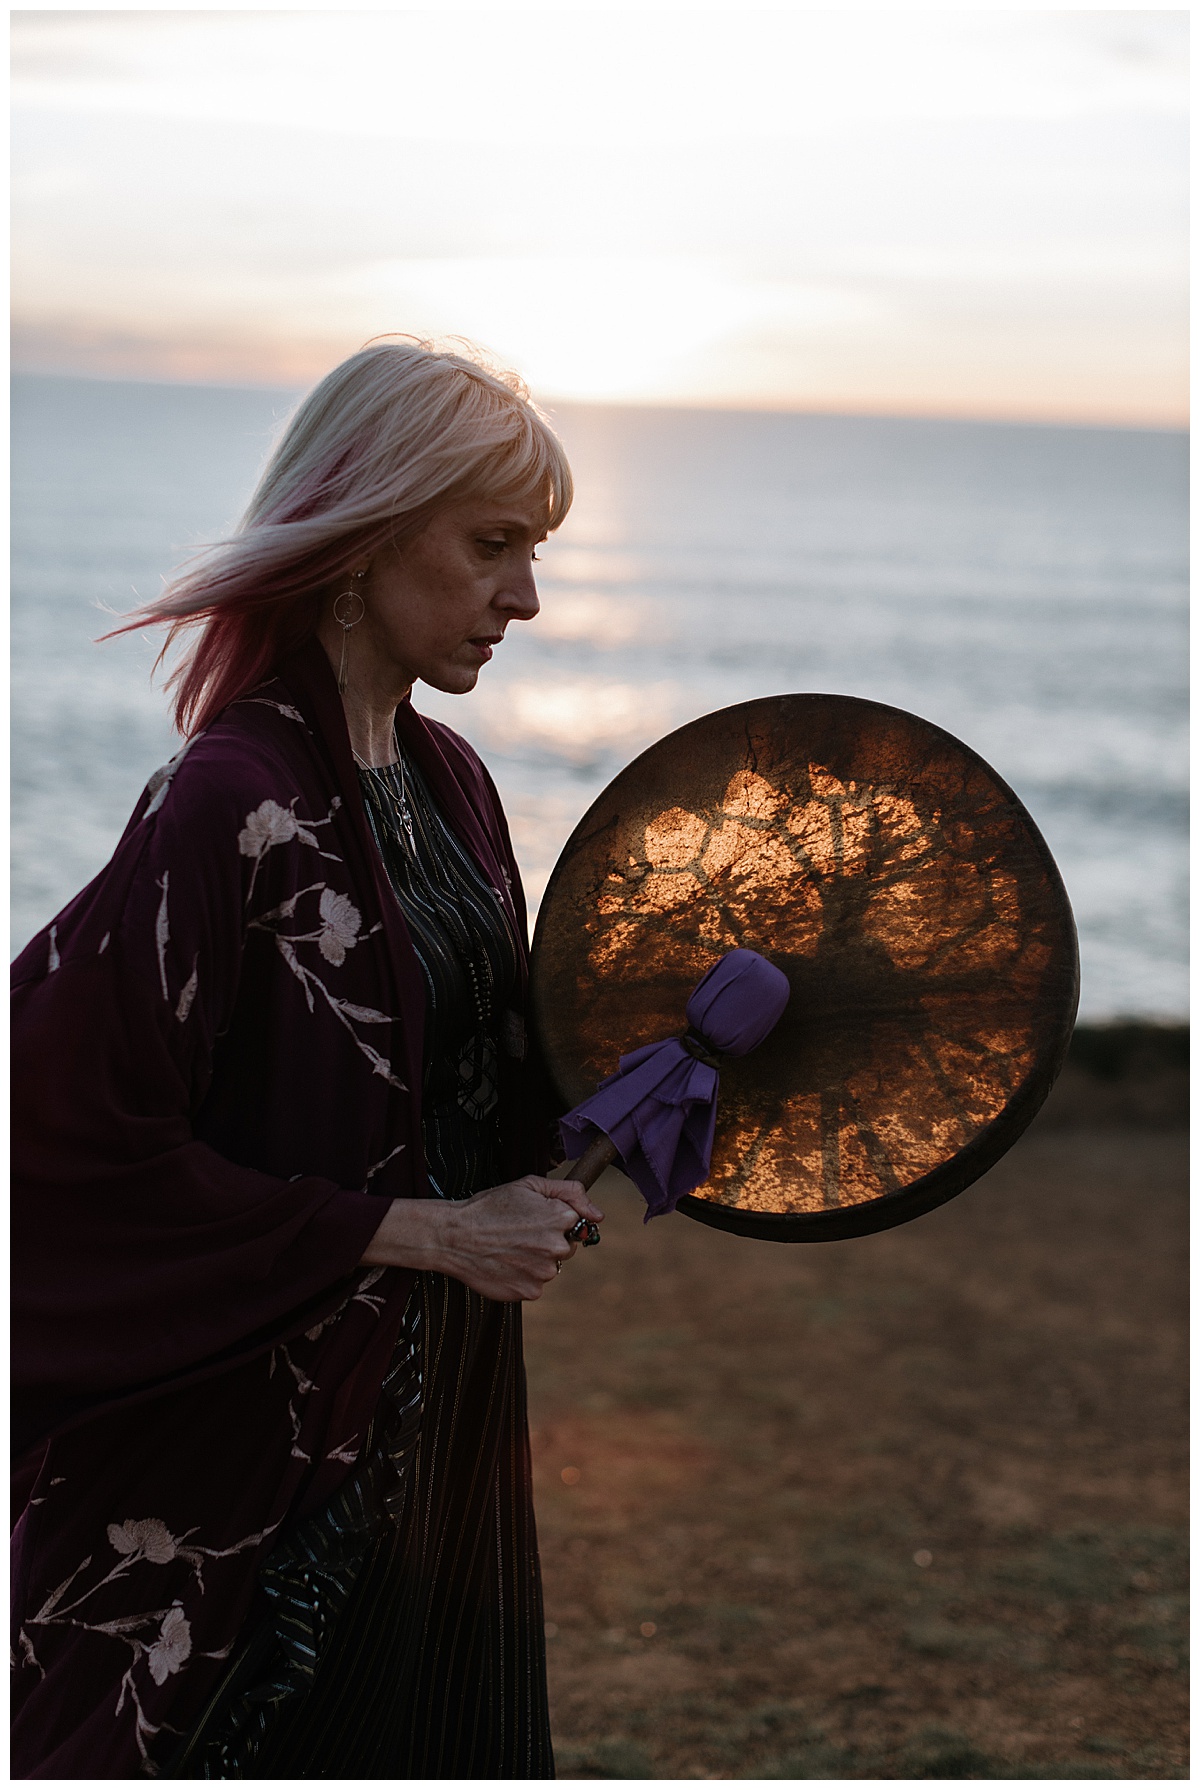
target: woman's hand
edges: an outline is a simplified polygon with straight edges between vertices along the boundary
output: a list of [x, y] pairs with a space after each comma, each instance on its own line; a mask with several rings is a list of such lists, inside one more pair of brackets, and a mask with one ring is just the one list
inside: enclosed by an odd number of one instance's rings
[[603, 1216], [579, 1183], [531, 1176], [480, 1192], [461, 1202], [394, 1200], [362, 1258], [363, 1264], [413, 1267], [446, 1273], [487, 1297], [502, 1302], [537, 1299], [564, 1262], [574, 1255], [577, 1247], [564, 1234], [582, 1217], [601, 1223]]

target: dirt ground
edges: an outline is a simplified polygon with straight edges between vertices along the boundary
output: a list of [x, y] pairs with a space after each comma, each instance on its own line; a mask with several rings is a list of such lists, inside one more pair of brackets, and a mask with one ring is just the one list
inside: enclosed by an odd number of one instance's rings
[[1167, 1778], [1185, 1776], [1185, 1135], [1176, 1125], [1123, 1121], [1119, 1100], [1080, 1101], [1067, 1080], [1049, 1112], [983, 1181], [938, 1212], [872, 1239], [804, 1246], [749, 1243], [676, 1216], [642, 1227], [640, 1198], [619, 1177], [606, 1177], [604, 1245], [579, 1255], [526, 1320], [558, 1775], [579, 1778]]

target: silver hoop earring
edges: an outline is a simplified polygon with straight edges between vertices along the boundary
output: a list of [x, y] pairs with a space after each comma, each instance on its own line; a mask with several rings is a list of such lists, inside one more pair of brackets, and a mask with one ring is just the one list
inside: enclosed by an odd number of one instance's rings
[[349, 633], [365, 616], [365, 602], [361, 593], [361, 582], [366, 576], [365, 570], [352, 574], [353, 582], [349, 588], [338, 596], [333, 605], [333, 617], [342, 630], [343, 634], [337, 684], [339, 693], [344, 695], [347, 685], [347, 653]]

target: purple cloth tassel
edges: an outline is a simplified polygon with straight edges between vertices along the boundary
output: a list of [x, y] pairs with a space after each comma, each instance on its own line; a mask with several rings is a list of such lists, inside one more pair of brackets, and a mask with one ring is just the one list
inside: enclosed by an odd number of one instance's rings
[[[714, 1134], [719, 1077], [715, 1068], [695, 1058], [678, 1037], [643, 1047], [620, 1058], [619, 1072], [601, 1083], [597, 1091], [560, 1120], [564, 1151], [576, 1160], [599, 1130], [617, 1147], [622, 1166], [647, 1200], [646, 1219], [672, 1211], [680, 1198], [707, 1180]], [[686, 1005], [687, 1021], [699, 1048], [717, 1055], [743, 1056], [763, 1041], [782, 1015], [791, 991], [780, 969], [752, 950], [734, 949], [718, 961], [697, 986]]]

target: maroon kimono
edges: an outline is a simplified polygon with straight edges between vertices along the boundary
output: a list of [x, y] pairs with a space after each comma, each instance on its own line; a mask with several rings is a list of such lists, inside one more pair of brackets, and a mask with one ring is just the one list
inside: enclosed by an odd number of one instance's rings
[[[421, 1141], [423, 983], [402, 917], [368, 831], [340, 702], [324, 652], [314, 640], [222, 716], [152, 779], [109, 865], [17, 958], [13, 1042], [15, 1401], [17, 1440], [14, 1775], [51, 1778], [153, 1776], [212, 1695], [245, 1620], [261, 1562], [288, 1521], [321, 1508], [359, 1459], [414, 1276], [358, 1264], [390, 1198], [427, 1196]], [[397, 726], [448, 820], [526, 937], [518, 875], [498, 797], [475, 753], [456, 735], [403, 705]], [[505, 1032], [518, 1041], [501, 1068], [507, 1174], [545, 1167], [546, 1109], [540, 1074], [523, 1053], [523, 1013], [514, 1009]], [[517, 1329], [503, 1421], [523, 1463], [525, 1631], [541, 1628]], [[544, 1658], [526, 1646], [518, 1720], [545, 1725]], [[542, 1775], [509, 1762], [478, 1775]]]

